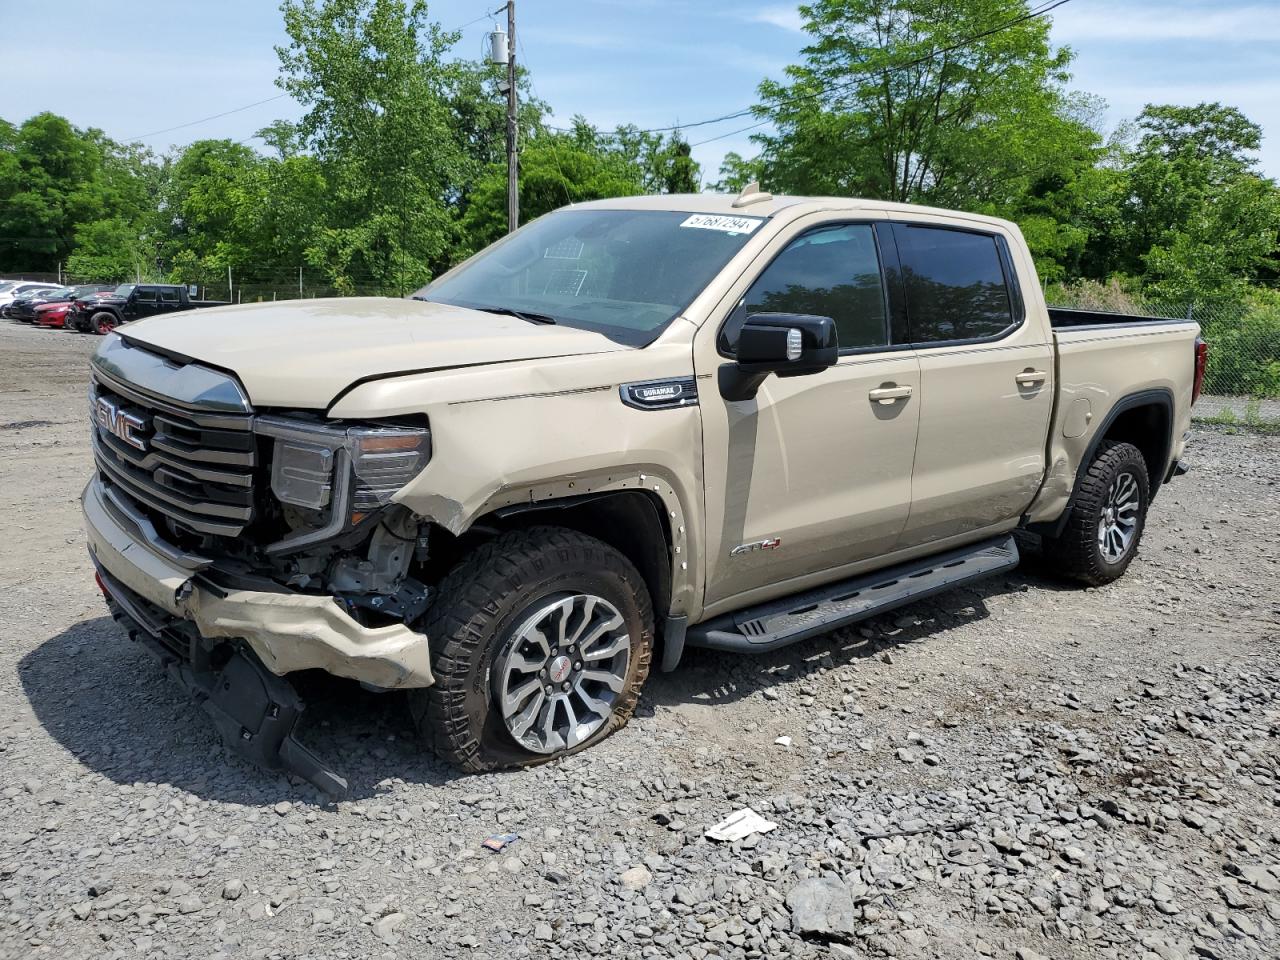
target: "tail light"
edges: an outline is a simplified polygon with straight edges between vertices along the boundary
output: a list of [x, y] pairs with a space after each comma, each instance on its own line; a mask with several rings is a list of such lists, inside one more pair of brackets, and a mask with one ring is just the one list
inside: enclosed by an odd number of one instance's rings
[[1201, 393], [1206, 371], [1208, 348], [1207, 343], [1202, 336], [1197, 336], [1195, 343], [1195, 352], [1192, 403], [1194, 405]]

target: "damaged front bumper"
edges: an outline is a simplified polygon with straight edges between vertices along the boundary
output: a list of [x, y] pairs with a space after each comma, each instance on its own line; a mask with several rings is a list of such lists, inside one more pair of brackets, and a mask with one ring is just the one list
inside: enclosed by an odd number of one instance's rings
[[291, 682], [269, 672], [251, 650], [233, 644], [208, 650], [197, 635], [184, 636], [175, 618], [153, 607], [96, 563], [98, 583], [116, 615], [130, 620], [131, 635], [161, 660], [170, 676], [185, 688], [209, 716], [227, 745], [246, 759], [270, 770], [286, 770], [299, 776], [337, 799], [347, 794], [347, 781], [297, 740], [294, 730], [305, 706]]
[[[139, 627], [148, 646], [177, 662], [178, 679], [204, 699], [228, 742], [265, 767], [293, 769], [323, 789], [330, 789], [285, 756], [302, 750], [290, 734], [303, 705], [284, 674], [315, 668], [384, 689], [419, 688], [433, 684], [427, 638], [402, 624], [371, 628], [354, 621], [331, 597], [294, 593], [223, 589], [208, 577], [208, 560], [188, 555], [162, 540], [146, 517], [133, 510], [95, 477], [84, 490], [82, 501], [89, 549], [106, 591]], [[232, 683], [243, 698], [229, 705], [209, 694], [210, 670]], [[207, 654], [221, 640], [236, 653], [226, 664], [209, 662]], [[205, 643], [193, 642], [190, 656], [172, 635], [186, 632]], [[265, 712], [257, 726], [240, 721], [256, 718], [260, 706]], [[274, 743], [278, 758], [261, 756]], [[231, 719], [224, 724], [215, 709]]]

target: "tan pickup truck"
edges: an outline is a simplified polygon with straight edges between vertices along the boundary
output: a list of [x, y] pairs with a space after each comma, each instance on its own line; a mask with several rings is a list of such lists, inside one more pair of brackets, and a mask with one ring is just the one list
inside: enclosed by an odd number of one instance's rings
[[1026, 244], [1014, 224], [976, 215], [882, 202], [769, 196], [752, 186], [740, 196], [650, 196], [577, 204], [536, 220], [405, 299], [359, 298], [243, 305], [129, 323], [107, 338], [91, 363], [94, 475], [83, 496], [90, 550], [111, 609], [196, 694], [230, 744], [267, 767], [284, 767], [337, 794], [344, 781], [293, 737], [302, 703], [287, 675], [316, 668], [383, 690], [407, 690], [414, 721], [439, 755], [470, 771], [533, 763], [588, 747], [627, 723], [653, 660], [672, 670], [688, 645], [747, 653], [772, 649], [1015, 566], [1019, 541], [1035, 535], [1060, 573], [1095, 586], [1120, 577], [1136, 553], [1151, 499], [1179, 472], [1206, 349], [1193, 322], [1047, 309]]

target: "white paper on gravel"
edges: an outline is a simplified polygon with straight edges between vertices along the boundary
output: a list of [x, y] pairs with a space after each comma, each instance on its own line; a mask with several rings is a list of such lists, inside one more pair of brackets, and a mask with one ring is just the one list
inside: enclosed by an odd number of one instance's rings
[[706, 831], [705, 836], [709, 839], [726, 842], [731, 842], [743, 839], [753, 834], [771, 831], [777, 827], [776, 823], [766, 820], [752, 809], [748, 807], [735, 812]]

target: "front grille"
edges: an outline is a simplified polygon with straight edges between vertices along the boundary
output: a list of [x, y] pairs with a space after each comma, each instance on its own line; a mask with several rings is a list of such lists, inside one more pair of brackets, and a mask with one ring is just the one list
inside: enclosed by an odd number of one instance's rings
[[114, 378], [95, 365], [90, 400], [94, 457], [102, 476], [148, 510], [164, 515], [181, 527], [198, 533], [237, 537], [254, 518], [254, 470], [258, 460], [251, 415], [205, 410], [154, 395]]

